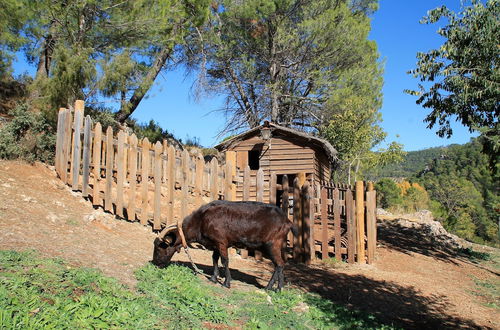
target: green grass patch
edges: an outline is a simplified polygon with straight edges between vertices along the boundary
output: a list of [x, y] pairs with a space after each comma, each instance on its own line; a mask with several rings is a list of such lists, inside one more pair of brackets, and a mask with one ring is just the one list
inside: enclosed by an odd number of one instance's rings
[[469, 247], [465, 248], [460, 248], [458, 251], [459, 254], [475, 262], [487, 261], [491, 261], [492, 257], [490, 253], [476, 251]]
[[72, 267], [60, 259], [43, 259], [33, 252], [0, 251], [0, 329], [21, 328], [25, 329], [54, 328], [131, 328], [135, 329], [180, 328], [198, 328], [211, 327], [217, 324], [242, 327], [248, 329], [340, 329], [391, 328], [380, 323], [372, 316], [345, 308], [315, 295], [294, 290], [284, 290], [280, 293], [254, 289], [245, 291], [232, 289], [228, 290], [218, 285], [213, 285], [194, 275], [190, 269], [174, 264], [163, 270], [148, 264], [135, 271], [138, 282], [136, 291], [132, 291], [111, 278], [106, 277], [94, 269]]
[[476, 286], [476, 290], [472, 294], [483, 297], [486, 306], [497, 309], [500, 309], [500, 279], [494, 279], [489, 281], [485, 281], [477, 279], [478, 278], [473, 278]]

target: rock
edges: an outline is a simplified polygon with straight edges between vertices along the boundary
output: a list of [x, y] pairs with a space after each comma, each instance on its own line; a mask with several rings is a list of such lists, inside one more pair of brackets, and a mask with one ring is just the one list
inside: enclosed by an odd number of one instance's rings
[[306, 303], [302, 302], [301, 302], [295, 306], [292, 310], [293, 311], [297, 313], [305, 313], [309, 311], [309, 307]]

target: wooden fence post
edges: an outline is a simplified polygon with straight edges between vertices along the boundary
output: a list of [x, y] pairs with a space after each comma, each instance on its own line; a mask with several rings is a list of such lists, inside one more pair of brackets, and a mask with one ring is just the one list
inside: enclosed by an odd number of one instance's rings
[[275, 172], [271, 172], [270, 178], [269, 189], [269, 203], [273, 205], [276, 205], [276, 190], [277, 180], [277, 176]]
[[128, 166], [129, 164], [129, 194], [128, 201], [127, 216], [130, 221], [135, 221], [136, 215], [136, 200], [137, 178], [137, 147], [138, 139], [134, 133], [129, 139], [130, 143], [130, 147], [128, 155], [129, 157]]
[[326, 260], [329, 256], [328, 251], [329, 245], [328, 238], [328, 203], [327, 205], [328, 193], [327, 188], [324, 184], [321, 188], [320, 210], [321, 214], [321, 225], [322, 231], [321, 242], [322, 260]]
[[98, 121], [94, 127], [93, 164], [94, 168], [93, 170], [94, 174], [93, 189], [92, 198], [94, 206], [101, 205], [101, 201], [100, 190], [99, 184], [101, 176], [101, 153], [102, 133], [102, 129], [101, 125]]
[[[259, 202], [263, 202], [264, 181], [264, 173], [261, 167], [257, 172], [256, 181], [256, 190], [257, 188], [256, 195], [256, 201]], [[255, 259], [259, 261], [263, 259], [262, 254], [262, 252], [260, 251], [255, 250]]]
[[210, 181], [211, 189], [211, 199], [214, 200], [218, 200], [219, 198], [219, 194], [218, 196], [219, 191], [218, 184], [218, 162], [217, 158], [213, 157], [211, 161], [211, 183]]
[[75, 103], [75, 113], [73, 130], [74, 130], [73, 138], [72, 159], [72, 165], [71, 169], [72, 175], [72, 190], [75, 191], [79, 189], [80, 162], [81, 160], [81, 137], [80, 135], [82, 128], [83, 121], [84, 103], [82, 100], [77, 100]]
[[57, 128], [56, 143], [55, 164], [56, 172], [61, 179], [62, 157], [62, 146], [64, 139], [64, 124], [65, 110], [64, 108], [60, 108], [58, 114]]
[[190, 156], [188, 151], [185, 148], [182, 154], [182, 165], [181, 190], [182, 194], [181, 205], [180, 221], [181, 225], [184, 219], [188, 214], [188, 209], [189, 187], [189, 182], [188, 178], [190, 166]]
[[167, 157], [168, 166], [167, 179], [167, 193], [168, 213], [167, 220], [166, 224], [174, 223], [174, 217], [175, 183], [176, 179], [175, 174], [176, 163], [175, 148], [171, 144], [168, 148]]
[[307, 180], [302, 187], [301, 196], [302, 207], [303, 239], [303, 260], [306, 264], [310, 264], [312, 260], [314, 260], [315, 255], [314, 238], [314, 223], [312, 203], [312, 188]]
[[303, 250], [303, 242], [302, 238], [304, 227], [303, 229], [302, 216], [302, 209], [301, 205], [302, 205], [301, 199], [299, 178], [297, 176], [294, 180], [293, 207], [293, 223], [297, 226], [299, 234], [297, 237], [294, 237], [293, 252], [293, 258], [296, 262], [300, 262], [302, 258]]
[[334, 245], [335, 251], [335, 257], [337, 261], [341, 261], [341, 254], [342, 256], [341, 249], [341, 220], [340, 216], [341, 216], [340, 196], [340, 192], [338, 188], [335, 188], [333, 192], [333, 201], [334, 223], [334, 227], [335, 247]]
[[367, 217], [366, 215], [367, 223], [367, 260], [368, 264], [372, 264], [374, 262], [376, 246], [377, 235], [376, 234], [377, 230], [376, 217], [376, 191], [372, 190], [366, 193], [366, 209]]
[[113, 177], [114, 157], [113, 134], [113, 130], [111, 126], [108, 126], [106, 133], [106, 175], [105, 194], [105, 198], [104, 202], [105, 210], [113, 213], [112, 191]]
[[148, 138], [144, 138], [142, 142], [142, 154], [141, 189], [142, 200], [141, 207], [141, 214], [140, 223], [145, 226], [148, 222], [148, 197], [149, 185], [150, 149], [150, 144]]
[[91, 131], [92, 121], [89, 115], [85, 116], [84, 131], [83, 152], [82, 175], [82, 196], [87, 198], [89, 188], [90, 166], [91, 150], [92, 142]]
[[119, 131], [117, 137], [117, 157], [116, 161], [117, 169], [116, 199], [116, 215], [122, 218], [124, 215], [123, 210], [124, 198], [123, 200], [124, 191], [125, 169], [124, 159], [125, 147], [125, 141], [126, 133], [123, 131]]
[[203, 179], [205, 162], [202, 154], [199, 150], [196, 156], [196, 163], [195, 172], [196, 170], [195, 179], [195, 195], [196, 201], [195, 206], [196, 208], [200, 207], [203, 203]]
[[365, 236], [364, 213], [364, 185], [363, 181], [356, 181], [356, 206], [357, 240], [357, 263], [365, 263]]
[[161, 230], [161, 195], [162, 173], [162, 161], [161, 157], [162, 151], [162, 145], [158, 140], [154, 147], [154, 188], [155, 186], [154, 193], [154, 202], [153, 225], [153, 230]]
[[346, 192], [346, 210], [347, 226], [348, 248], [348, 263], [355, 263], [356, 245], [356, 230], [355, 207], [354, 203], [352, 190], [348, 189]]
[[226, 159], [226, 164], [224, 174], [225, 172], [225, 194], [224, 199], [229, 201], [234, 200], [232, 185], [233, 171], [233, 164], [232, 160], [230, 160]]
[[71, 148], [72, 142], [72, 115], [70, 110], [66, 108], [65, 115], [64, 130], [64, 134], [62, 146], [62, 156], [61, 179], [65, 184], [69, 184], [68, 169], [72, 146]]
[[[243, 190], [242, 195], [243, 193], [242, 200], [246, 201], [250, 200], [250, 168], [247, 164], [244, 169], [243, 182]], [[248, 257], [248, 250], [246, 249], [241, 249], [240, 253], [242, 258], [245, 259]]]
[[[289, 217], [289, 186], [288, 177], [287, 175], [283, 175], [282, 180], [282, 201], [281, 206], [283, 211], [287, 217], [288, 219]], [[288, 237], [289, 246], [293, 248], [293, 237], [294, 237], [292, 232], [289, 232]]]

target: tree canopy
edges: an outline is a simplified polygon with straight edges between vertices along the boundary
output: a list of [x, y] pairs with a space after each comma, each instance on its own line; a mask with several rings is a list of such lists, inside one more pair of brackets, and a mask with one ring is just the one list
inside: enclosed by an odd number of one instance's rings
[[500, 127], [498, 121], [500, 110], [500, 48], [498, 44], [498, 40], [500, 33], [500, 0], [489, 0], [484, 3], [478, 0], [472, 0], [471, 5], [465, 7], [458, 13], [453, 12], [445, 6], [430, 10], [421, 22], [425, 24], [435, 23], [442, 19], [447, 20], [447, 24], [438, 30], [438, 34], [445, 38], [444, 42], [439, 48], [417, 54], [417, 68], [410, 72], [415, 78], [419, 78], [422, 83], [417, 90], [410, 90], [406, 92], [418, 96], [417, 103], [432, 111], [424, 118], [430, 128], [438, 126], [437, 134], [442, 137], [452, 135], [453, 131], [450, 125], [450, 121], [456, 119], [470, 130], [480, 132], [486, 139], [485, 150], [495, 157], [495, 162], [500, 152]]

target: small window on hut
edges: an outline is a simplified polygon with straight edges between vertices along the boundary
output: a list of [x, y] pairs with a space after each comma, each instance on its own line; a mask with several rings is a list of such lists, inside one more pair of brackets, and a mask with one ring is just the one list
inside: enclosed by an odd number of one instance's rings
[[251, 170], [257, 170], [259, 169], [260, 151], [261, 150], [252, 150], [248, 151], [248, 164]]

